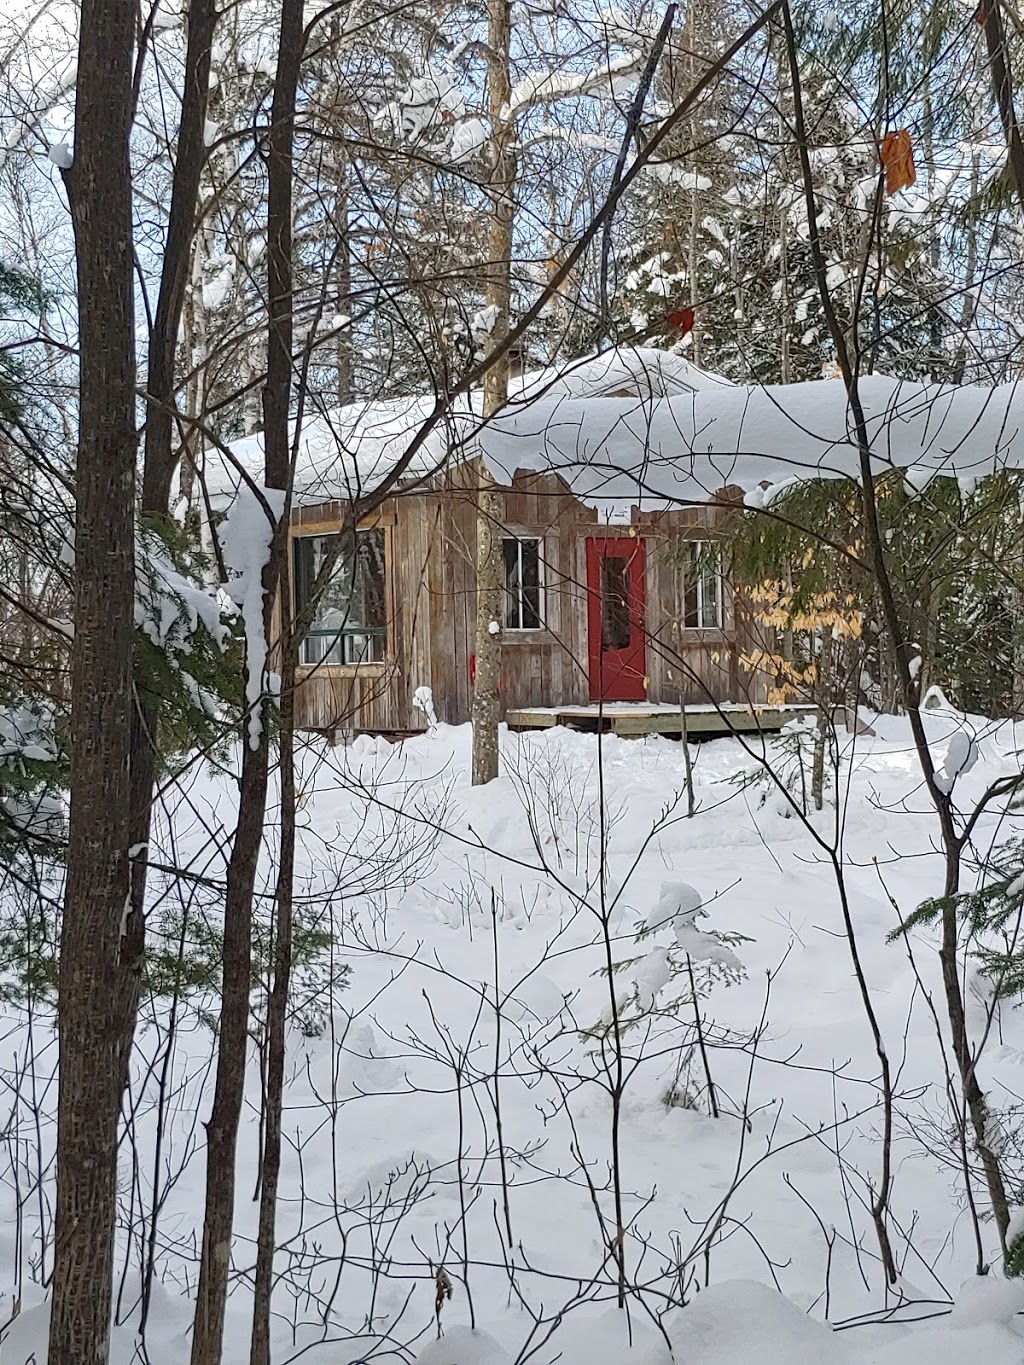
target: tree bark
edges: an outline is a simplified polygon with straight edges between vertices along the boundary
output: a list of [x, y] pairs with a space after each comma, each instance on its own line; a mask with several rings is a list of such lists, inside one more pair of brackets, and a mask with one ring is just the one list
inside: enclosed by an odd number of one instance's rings
[[832, 665], [833, 647], [832, 626], [826, 625], [823, 629], [821, 645], [818, 657], [816, 695], [818, 710], [812, 765], [812, 798], [815, 809], [819, 811], [823, 809], [825, 780], [825, 760], [832, 723]]
[[[268, 1055], [253, 1325], [250, 1355], [251, 1365], [270, 1365], [270, 1332], [278, 1184], [280, 1171], [285, 1055], [285, 1029], [291, 968], [296, 792], [294, 761], [294, 703], [297, 640], [293, 640], [289, 592], [279, 593], [280, 639], [282, 648], [279, 755], [281, 825], [278, 874], [275, 901], [274, 976], [267, 1009]], [[292, 370], [293, 264], [292, 258], [293, 164], [295, 108], [303, 39], [303, 0], [284, 0], [268, 162], [268, 215], [270, 323], [267, 385], [264, 396], [268, 482], [271, 473], [288, 487], [290, 467], [288, 420]], [[282, 534], [287, 544], [287, 513]], [[281, 581], [286, 582], [287, 572], [282, 566]]]
[[118, 1160], [117, 1143], [121, 1090], [119, 1060], [132, 1029], [128, 1001], [110, 985], [119, 975], [124, 915], [129, 893], [129, 778], [134, 597], [135, 389], [132, 270], [132, 203], [129, 143], [132, 120], [133, 57], [136, 9], [131, 0], [83, 0], [80, 19], [74, 162], [64, 174], [75, 236], [80, 367], [75, 542], [74, 640], [71, 653], [72, 743], [69, 846], [59, 969], [59, 1060], [56, 1221], [48, 1359], [51, 1365], [105, 1365], [109, 1351]]
[[992, 84], [1007, 147], [1009, 172], [1021, 207], [1024, 208], [1024, 144], [1015, 110], [1013, 85], [1007, 60], [1007, 47], [999, 0], [980, 0], [977, 15], [984, 31]]
[[[166, 516], [174, 465], [173, 412], [175, 397], [175, 358], [189, 271], [201, 172], [205, 157], [204, 135], [209, 89], [210, 55], [217, 14], [213, 0], [192, 0], [189, 10], [184, 83], [166, 239], [156, 313], [150, 335], [141, 509], [143, 516]], [[119, 989], [127, 993], [126, 1008], [130, 1012], [134, 1031], [145, 951], [145, 899], [160, 716], [159, 698], [140, 693], [132, 713], [131, 818], [130, 846], [136, 851], [131, 865], [131, 908], [126, 922]], [[127, 1083], [131, 1038], [119, 1065], [123, 1085]]]
[[[224, 925], [222, 1003], [214, 1102], [207, 1130], [207, 1186], [199, 1281], [191, 1360], [193, 1365], [218, 1365], [222, 1351], [234, 1210], [236, 1145], [244, 1096], [251, 974], [251, 926], [254, 886], [266, 812], [269, 751], [269, 718], [265, 713], [256, 744], [244, 743], [238, 824], [228, 870]], [[292, 160], [296, 95], [303, 43], [302, 0], [283, 0], [278, 60], [268, 144], [268, 367], [263, 397], [265, 432], [265, 480], [268, 488], [288, 489], [290, 467], [288, 424], [292, 369]], [[264, 629], [269, 640], [278, 585], [285, 582], [288, 514], [287, 498], [264, 575]], [[265, 1283], [267, 1326], [269, 1336], [269, 1282]], [[257, 1348], [257, 1323], [252, 1348]]]
[[[478, 786], [498, 776], [498, 730], [500, 715], [501, 628], [503, 619], [503, 558], [502, 553], [503, 495], [481, 465], [477, 501], [475, 673], [472, 708], [473, 737], [472, 782]], [[486, 303], [497, 311], [489, 339], [492, 348], [502, 347], [509, 333], [516, 168], [513, 130], [506, 113], [511, 93], [510, 66], [511, 20], [510, 0], [488, 0], [488, 107], [492, 130], [493, 164], [489, 186], [492, 199]], [[486, 417], [495, 414], [507, 401], [509, 370], [508, 357], [504, 352], [484, 376], [483, 412]]]
[[267, 1008], [268, 1055], [266, 1083], [265, 1126], [261, 1171], [260, 1204], [250, 1365], [270, 1365], [270, 1330], [276, 1224], [276, 1207], [281, 1161], [281, 1143], [286, 1045], [286, 1022], [292, 962], [293, 888], [295, 845], [296, 790], [294, 760], [294, 708], [296, 641], [292, 640], [288, 593], [281, 594], [283, 651], [279, 769], [281, 812], [279, 868], [275, 896], [274, 975]]

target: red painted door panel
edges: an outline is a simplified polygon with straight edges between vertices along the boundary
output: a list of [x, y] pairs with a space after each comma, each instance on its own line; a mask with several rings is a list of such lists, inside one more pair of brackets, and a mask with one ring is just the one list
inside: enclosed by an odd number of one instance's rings
[[588, 641], [590, 696], [594, 701], [644, 701], [646, 696], [646, 682], [644, 544], [640, 538], [616, 539], [590, 536], [586, 542], [586, 564], [588, 599]]

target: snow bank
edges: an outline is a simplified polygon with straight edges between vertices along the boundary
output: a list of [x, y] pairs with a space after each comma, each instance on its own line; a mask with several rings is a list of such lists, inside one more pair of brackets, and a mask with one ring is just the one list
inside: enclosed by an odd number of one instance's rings
[[675, 1360], [683, 1365], [747, 1365], [755, 1360], [770, 1365], [845, 1365], [855, 1359], [844, 1342], [825, 1324], [810, 1319], [782, 1294], [754, 1281], [728, 1281], [703, 1290], [688, 1307], [673, 1314], [667, 1328]]

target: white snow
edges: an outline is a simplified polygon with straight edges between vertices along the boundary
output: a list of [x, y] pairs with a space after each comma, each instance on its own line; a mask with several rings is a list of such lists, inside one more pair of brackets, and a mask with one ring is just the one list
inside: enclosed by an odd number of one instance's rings
[[663, 928], [671, 928], [677, 945], [694, 961], [710, 962], [735, 970], [741, 970], [741, 964], [735, 953], [714, 935], [697, 926], [697, 920], [706, 918], [708, 913], [699, 892], [686, 882], [671, 882], [663, 885], [657, 902], [646, 918], [646, 930], [651, 933]]
[[73, 163], [73, 153], [71, 147], [65, 142], [51, 144], [48, 150], [48, 158], [59, 170], [69, 170]]
[[[479, 452], [497, 482], [508, 485], [517, 471], [553, 471], [565, 479], [577, 497], [614, 521], [629, 521], [633, 511], [706, 501], [730, 486], [746, 491], [752, 505], [764, 506], [796, 480], [859, 477], [860, 464], [845, 387], [835, 378], [780, 386], [742, 387], [696, 369], [677, 353], [625, 348], [524, 377], [513, 384], [509, 403], [500, 415], [483, 423], [479, 390], [449, 406], [435, 395], [358, 404], [308, 419], [303, 427], [294, 500], [299, 505], [353, 497], [381, 483], [436, 413], [441, 415], [404, 474], [406, 481], [423, 478]], [[999, 469], [1024, 467], [1024, 390], [1017, 385], [948, 387], [871, 376], [860, 382], [873, 473], [900, 468], [918, 491], [938, 475], [974, 480]], [[209, 456], [208, 483], [215, 498], [229, 498], [239, 482], [236, 470]], [[263, 459], [261, 436], [236, 444], [233, 455], [251, 469]], [[482, 312], [475, 321], [485, 330], [494, 323]]]
[[[551, 1330], [535, 1365], [750, 1365], [961, 1365], [1021, 1365], [1022, 1287], [993, 1275], [976, 1281], [974, 1235], [958, 1195], [955, 1154], [940, 1145], [947, 1121], [945, 1073], [926, 996], [942, 999], [936, 933], [914, 931], [914, 964], [887, 936], [901, 914], [942, 889], [943, 869], [905, 721], [871, 715], [874, 736], [840, 737], [845, 872], [861, 958], [888, 1052], [901, 1058], [891, 1226], [904, 1278], [886, 1295], [863, 1195], [880, 1168], [877, 1060], [851, 967], [835, 884], [811, 832], [739, 781], [756, 769], [761, 741], [715, 740], [695, 750], [698, 813], [682, 818], [683, 764], [675, 742], [592, 737], [563, 729], [501, 738], [503, 776], [483, 789], [469, 786], [470, 730], [442, 725], [397, 747], [366, 735], [335, 749], [314, 740], [300, 758], [300, 904], [335, 934], [335, 952], [353, 971], [343, 994], [317, 975], [296, 993], [319, 1007], [317, 1028], [289, 1033], [273, 1358], [329, 1363], [388, 1358], [375, 1334], [408, 1343], [408, 1357], [434, 1365], [508, 1365], [537, 1344], [534, 1316], [542, 1306]], [[177, 1365], [186, 1349], [204, 1185], [202, 1123], [210, 1111], [212, 1034], [189, 1004], [176, 1039], [163, 1132], [168, 1161], [147, 1352], [152, 1365]], [[619, 1313], [605, 1235], [611, 1205], [607, 1039], [594, 1034], [610, 1003], [600, 922], [602, 876], [617, 961], [630, 960], [625, 1040], [628, 1073], [619, 1122], [628, 1269], [653, 1307], [685, 1286], [686, 1303], [655, 1323], [638, 1301]], [[165, 792], [151, 854], [155, 866], [175, 856], [208, 878], [221, 878], [236, 794], [232, 772], [197, 766], [178, 795]], [[39, 1204], [11, 1180], [0, 1187], [0, 1312], [6, 1320], [20, 1264], [22, 1306], [0, 1351], [2, 1365], [45, 1359], [46, 1293], [33, 1269]], [[1013, 728], [939, 709], [923, 716], [932, 751], [950, 755], [961, 810], [1018, 764]], [[247, 1076], [225, 1365], [242, 1365], [248, 1354], [260, 1071], [255, 1049]], [[710, 1118], [687, 1007], [674, 1013], [672, 956], [716, 946], [709, 924], [740, 934], [744, 974], [713, 984], [699, 1002], [722, 1117]], [[150, 1172], [168, 1012], [158, 1005], [140, 1034], [133, 1081], [139, 1168]], [[982, 1084], [1000, 1106], [1019, 1091], [1024, 1015], [1007, 1009], [981, 1060]], [[121, 1322], [112, 1333], [114, 1365], [132, 1361], [137, 1333], [137, 1235], [128, 1237], [129, 1200], [121, 1204], [117, 1280], [127, 1271]], [[0, 1071], [8, 1081], [25, 1062], [28, 1028], [15, 1006], [5, 1005]], [[507, 1247], [491, 1081], [497, 1052], [513, 1249]], [[36, 1076], [47, 1094], [56, 1060], [47, 1017], [33, 1020]], [[234, 533], [254, 571], [267, 539], [249, 500]], [[441, 1260], [454, 1285], [435, 1341], [434, 1275]], [[979, 847], [1008, 833], [997, 809], [975, 828]], [[269, 894], [275, 871], [272, 847], [259, 865], [258, 889]], [[984, 1257], [998, 1263], [995, 1229], [982, 1222]], [[123, 1182], [131, 1190], [137, 1159], [125, 1144]], [[594, 1292], [558, 1314], [603, 1265]], [[43, 1162], [52, 1154], [53, 1123], [44, 1110]], [[154, 875], [152, 932], [166, 890]], [[964, 761], [968, 733], [979, 742], [973, 768]], [[202, 912], [217, 920], [219, 895], [213, 890]], [[32, 1129], [27, 1110], [17, 1118], [23, 1145]], [[451, 1059], [464, 1058], [461, 1089]]]
[[[493, 476], [505, 483], [520, 469], [558, 471], [581, 499], [600, 508], [661, 507], [687, 501], [704, 501], [729, 485], [745, 489], [793, 478], [859, 477], [859, 455], [851, 436], [851, 415], [844, 385], [830, 378], [785, 386], [745, 387], [703, 391], [652, 402], [610, 397], [597, 404], [580, 401], [535, 402], [524, 410], [501, 415], [481, 432], [480, 445]], [[918, 485], [925, 475], [980, 476], [1005, 467], [1024, 467], [1024, 391], [1018, 385], [952, 387], [873, 377], [860, 381], [873, 472], [912, 468]]]
[[429, 733], [436, 733], [438, 723], [435, 708], [432, 689], [428, 686], [419, 686], [414, 691], [412, 701], [413, 707], [422, 712], [427, 722]]
[[262, 487], [254, 488], [245, 483], [240, 489], [218, 534], [225, 565], [235, 575], [225, 586], [240, 610], [246, 638], [247, 676], [245, 694], [249, 709], [248, 734], [250, 747], [256, 749], [260, 740], [262, 719], [261, 700], [267, 690], [266, 671], [267, 645], [264, 623], [263, 571], [269, 560], [274, 532], [285, 506], [285, 491]]
[[[1019, 1205], [1010, 1209], [1010, 1219], [1006, 1239], [1008, 1247], [1012, 1247], [1014, 1243], [1024, 1234], [1024, 1206]], [[1009, 888], [1009, 894], [1019, 894], [1024, 888], [1024, 878], [1018, 878], [1022, 885]]]
[[490, 136], [489, 129], [485, 121], [479, 118], [470, 118], [457, 124], [453, 132], [449, 148], [449, 156], [453, 162], [458, 163], [471, 159], [486, 146]]
[[55, 708], [48, 702], [35, 700], [30, 703], [23, 701], [8, 705], [0, 705], [0, 765], [19, 766], [25, 761], [54, 762], [57, 757], [55, 726]]
[[[361, 402], [308, 415], [302, 423], [292, 500], [295, 507], [332, 500], [349, 501], [376, 489], [397, 465], [441, 401], [435, 394], [406, 398]], [[637, 394], [644, 403], [665, 395], [730, 387], [727, 380], [698, 369], [677, 353], [643, 348], [620, 348], [559, 366], [528, 373], [510, 381], [511, 410], [564, 398], [606, 399], [606, 395], [624, 390]], [[481, 393], [477, 391], [454, 403], [409, 462], [402, 483], [428, 479], [450, 462], [455, 463], [476, 452], [471, 442], [482, 417]], [[226, 505], [243, 482], [238, 463], [257, 481], [264, 467], [263, 436], [257, 435], [233, 444], [230, 461], [215, 451], [207, 452], [205, 478], [214, 507]], [[481, 310], [472, 323], [488, 332], [494, 321], [493, 310]]]
[[958, 730], [950, 739], [942, 765], [935, 774], [935, 785], [942, 791], [948, 794], [960, 776], [971, 771], [978, 759], [980, 751], [975, 736], [965, 730]]
[[399, 94], [396, 100], [386, 105], [375, 118], [378, 125], [389, 124], [409, 141], [419, 141], [447, 121], [460, 119], [466, 114], [465, 101], [452, 70], [428, 70], [411, 79], [406, 89]]
[[660, 991], [671, 981], [672, 969], [667, 950], [662, 947], [654, 947], [648, 953], [634, 969], [634, 983], [636, 987], [638, 1007], [641, 1013], [648, 1013], [653, 1009]]

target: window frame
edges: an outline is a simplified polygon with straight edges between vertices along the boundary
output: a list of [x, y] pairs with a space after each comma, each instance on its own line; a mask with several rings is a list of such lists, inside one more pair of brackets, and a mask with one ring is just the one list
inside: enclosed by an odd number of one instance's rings
[[[687, 634], [725, 633], [732, 628], [731, 595], [728, 590], [722, 542], [720, 538], [704, 535], [688, 537], [682, 542], [684, 556], [679, 575], [680, 630]], [[715, 619], [709, 622], [705, 618], [705, 588], [707, 580], [706, 570], [699, 570], [696, 576], [696, 623], [691, 625], [687, 619], [687, 600], [691, 586], [692, 564], [699, 561], [700, 555], [706, 552], [706, 547], [712, 547], [716, 555], [717, 565], [717, 597]]]
[[[305, 641], [313, 637], [341, 636], [345, 632], [308, 630], [303, 636], [298, 667], [305, 675], [320, 672], [342, 675], [364, 674], [384, 675], [393, 656], [393, 627], [392, 522], [383, 518], [374, 518], [356, 527], [356, 536], [378, 531], [382, 534], [384, 626], [369, 630], [354, 628], [350, 633], [355, 635], [372, 633], [383, 641], [382, 658], [345, 662], [323, 660], [306, 662], [301, 658]], [[289, 528], [289, 560], [291, 597], [293, 616], [300, 610], [299, 601], [298, 542], [307, 539], [325, 539], [339, 536], [340, 528], [337, 522], [296, 523]]]
[[[548, 568], [547, 539], [543, 531], [526, 528], [504, 527], [501, 534], [503, 579], [502, 584], [502, 636], [513, 641], [529, 640], [536, 637], [550, 635], [552, 627], [550, 612], [551, 601], [548, 591]], [[537, 626], [509, 625], [507, 621], [507, 611], [509, 594], [505, 556], [505, 544], [511, 540], [521, 547], [525, 541], [537, 545], [538, 593]], [[522, 619], [522, 557], [520, 548], [518, 563], [520, 574], [519, 605], [519, 618]]]

